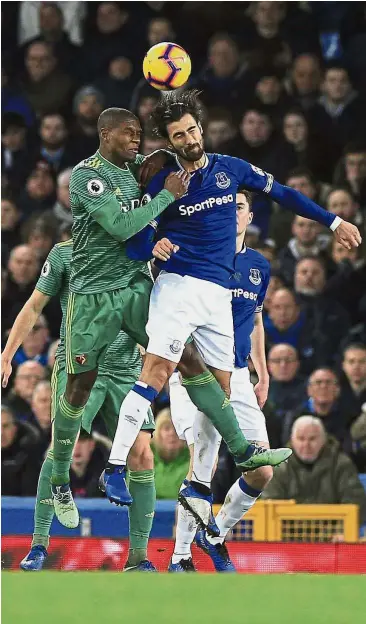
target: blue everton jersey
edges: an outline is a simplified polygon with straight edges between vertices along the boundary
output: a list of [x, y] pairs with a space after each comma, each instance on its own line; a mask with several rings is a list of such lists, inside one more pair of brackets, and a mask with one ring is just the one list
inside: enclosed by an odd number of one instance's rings
[[[181, 249], [166, 262], [156, 261], [156, 265], [163, 270], [181, 275], [187, 275], [228, 287], [228, 281], [234, 272], [234, 267], [236, 232], [236, 194], [239, 186], [267, 193], [271, 191], [273, 183], [273, 176], [262, 171], [244, 161], [233, 157], [216, 154], [207, 154], [204, 166], [192, 174], [188, 191], [184, 196], [170, 205], [158, 218], [158, 239], [166, 237]], [[178, 163], [167, 166], [152, 179], [142, 200], [144, 204], [157, 194], [164, 186], [165, 178], [173, 171], [179, 171], [180, 167]]]
[[247, 359], [251, 350], [251, 334], [253, 330], [256, 312], [261, 312], [270, 277], [270, 264], [260, 253], [250, 248], [244, 247], [243, 251], [239, 253], [235, 256], [235, 274], [230, 280], [230, 286], [232, 293], [232, 305], [234, 326], [235, 342], [235, 367], [240, 368], [247, 366]]

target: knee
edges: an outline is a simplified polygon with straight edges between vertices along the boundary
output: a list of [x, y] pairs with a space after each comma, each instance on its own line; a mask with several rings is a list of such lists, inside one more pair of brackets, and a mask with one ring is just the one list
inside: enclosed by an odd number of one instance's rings
[[191, 342], [185, 346], [181, 359], [177, 367], [182, 376], [187, 378], [197, 376], [201, 374], [207, 370], [207, 369], [202, 359], [193, 342]]
[[154, 463], [153, 454], [150, 445], [150, 434], [147, 432], [141, 432], [136, 440], [129, 453], [127, 463], [129, 469], [133, 471], [152, 470], [154, 467]]
[[147, 354], [145, 360], [142, 372], [140, 376], [140, 380], [155, 388], [156, 390], [160, 391], [164, 385], [172, 375], [176, 366], [175, 363], [160, 357], [149, 354]]
[[268, 485], [271, 480], [273, 476], [273, 468], [270, 466], [264, 466], [248, 473], [243, 473], [245, 480], [249, 485], [258, 490], [262, 490]]

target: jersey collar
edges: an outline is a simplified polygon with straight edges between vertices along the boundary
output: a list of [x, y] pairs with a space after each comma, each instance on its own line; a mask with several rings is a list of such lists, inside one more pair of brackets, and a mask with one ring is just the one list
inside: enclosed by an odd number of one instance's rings
[[109, 165], [114, 167], [120, 171], [129, 171], [129, 167], [128, 166], [126, 162], [125, 165], [123, 168], [116, 165], [101, 155], [100, 151], [98, 150], [97, 149], [97, 154], [100, 159]]
[[[206, 169], [209, 163], [209, 159], [206, 153], [204, 153], [205, 157], [205, 161], [201, 168], [198, 169], [192, 172], [191, 175], [194, 175], [196, 172], [201, 171], [204, 169]], [[180, 170], [184, 170], [183, 166], [181, 164], [178, 159], [177, 155], [175, 155], [175, 159], [178, 166]]]

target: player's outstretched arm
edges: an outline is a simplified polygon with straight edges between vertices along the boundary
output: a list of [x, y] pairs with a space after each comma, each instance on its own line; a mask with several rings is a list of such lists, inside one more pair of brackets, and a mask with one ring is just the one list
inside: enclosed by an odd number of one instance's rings
[[148, 225], [150, 221], [156, 218], [173, 202], [184, 195], [187, 190], [190, 176], [184, 172], [172, 173], [165, 180], [164, 188], [152, 199], [140, 208], [126, 212], [122, 212], [119, 204], [112, 190], [108, 186], [106, 181], [99, 176], [96, 170], [79, 168], [73, 171], [70, 183], [70, 193], [72, 205], [82, 205], [89, 213], [112, 237], [123, 242], [127, 240]]
[[50, 299], [50, 297], [35, 289], [19, 313], [10, 332], [8, 339], [1, 357], [1, 367], [2, 387], [5, 388], [12, 371], [12, 367], [11, 362], [16, 352], [30, 332], [34, 326], [43, 309]]
[[272, 174], [263, 171], [259, 168], [243, 160], [235, 158], [230, 159], [233, 169], [238, 177], [239, 183], [251, 190], [257, 191], [268, 195], [275, 201], [283, 207], [299, 215], [318, 222], [334, 231], [337, 238], [342, 245], [347, 248], [356, 247], [360, 245], [362, 241], [361, 236], [356, 226], [341, 219], [325, 210], [298, 191], [289, 187], [283, 185], [275, 181]]

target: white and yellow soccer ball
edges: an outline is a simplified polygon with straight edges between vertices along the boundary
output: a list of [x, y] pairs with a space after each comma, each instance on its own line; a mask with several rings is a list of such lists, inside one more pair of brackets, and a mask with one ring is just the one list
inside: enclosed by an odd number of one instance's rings
[[180, 46], [174, 43], [164, 42], [155, 45], [148, 50], [143, 62], [143, 71], [145, 78], [150, 85], [156, 89], [166, 91], [176, 89], [183, 86], [187, 81], [191, 72], [191, 61], [187, 52]]

